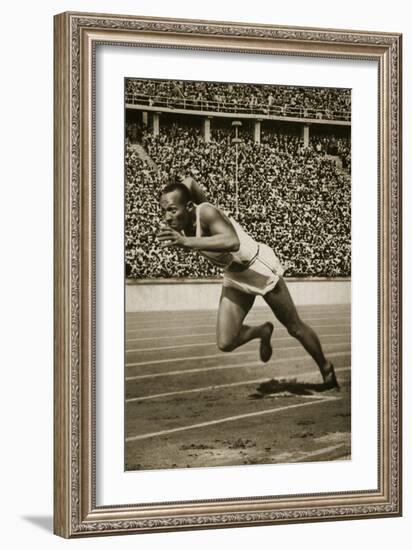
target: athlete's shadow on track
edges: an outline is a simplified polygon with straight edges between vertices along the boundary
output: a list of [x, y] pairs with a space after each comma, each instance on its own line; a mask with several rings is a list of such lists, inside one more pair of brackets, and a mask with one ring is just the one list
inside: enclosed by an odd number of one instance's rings
[[284, 379], [279, 380], [274, 379], [261, 383], [256, 389], [256, 393], [251, 395], [250, 397], [256, 399], [262, 398], [266, 395], [286, 394], [299, 395], [312, 395], [315, 393], [322, 392], [332, 389], [323, 383], [313, 383], [297, 382], [295, 378], [290, 380]]

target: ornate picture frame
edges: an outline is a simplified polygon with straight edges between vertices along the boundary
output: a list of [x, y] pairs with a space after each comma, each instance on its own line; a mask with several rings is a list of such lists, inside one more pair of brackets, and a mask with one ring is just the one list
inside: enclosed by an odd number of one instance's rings
[[[401, 200], [401, 56], [402, 36], [398, 34], [325, 29], [299, 28], [224, 22], [180, 20], [117, 15], [78, 13], [63, 13], [54, 17], [55, 106], [54, 173], [55, 245], [54, 453], [54, 532], [67, 538], [97, 535], [155, 532], [380, 517], [401, 516]], [[369, 60], [377, 64], [378, 129], [377, 158], [378, 205], [377, 220], [378, 294], [377, 299], [378, 337], [377, 361], [378, 389], [377, 488], [332, 492], [247, 496], [180, 501], [176, 499], [159, 502], [141, 502], [137, 493], [134, 504], [98, 504], [97, 499], [96, 457], [99, 451], [96, 445], [96, 326], [96, 221], [96, 48], [101, 45], [181, 50], [237, 53], [241, 55], [295, 56], [314, 59]]]

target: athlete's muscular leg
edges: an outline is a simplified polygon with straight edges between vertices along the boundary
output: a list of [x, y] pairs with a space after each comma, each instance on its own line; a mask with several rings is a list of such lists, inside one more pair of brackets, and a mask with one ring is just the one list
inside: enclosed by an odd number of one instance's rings
[[251, 327], [243, 325], [243, 321], [253, 305], [256, 296], [243, 293], [233, 288], [223, 286], [219, 304], [217, 323], [217, 345], [221, 351], [231, 351], [254, 338], [260, 337], [259, 327]]
[[291, 336], [295, 337], [303, 346], [316, 362], [324, 379], [329, 373], [331, 366], [330, 362], [325, 358], [318, 336], [311, 327], [304, 323], [300, 318], [285, 282], [281, 277], [274, 289], [263, 297], [272, 310], [277, 318], [286, 328]]
[[223, 287], [219, 305], [217, 324], [217, 345], [221, 351], [231, 351], [255, 338], [261, 339], [261, 347], [260, 352], [262, 360], [266, 362], [269, 360], [272, 352], [270, 344], [270, 339], [274, 326], [270, 323], [266, 323], [256, 326], [250, 326], [242, 323], [253, 305], [255, 296], [244, 293], [230, 287]]

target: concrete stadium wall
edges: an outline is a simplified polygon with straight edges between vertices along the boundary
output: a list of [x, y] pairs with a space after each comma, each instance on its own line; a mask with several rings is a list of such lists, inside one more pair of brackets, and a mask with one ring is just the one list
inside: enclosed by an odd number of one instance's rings
[[[126, 285], [126, 312], [149, 311], [198, 310], [216, 309], [221, 291], [221, 280], [173, 281], [160, 281], [145, 281], [140, 282], [128, 281]], [[351, 303], [351, 279], [286, 279], [289, 289], [294, 300], [297, 305], [346, 304]], [[264, 305], [263, 300], [259, 297], [256, 305]]]

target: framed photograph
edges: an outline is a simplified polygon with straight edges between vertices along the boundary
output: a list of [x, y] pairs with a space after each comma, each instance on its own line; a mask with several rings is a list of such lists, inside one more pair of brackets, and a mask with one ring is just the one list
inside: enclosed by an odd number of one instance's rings
[[285, 523], [397, 516], [401, 515], [401, 40], [399, 34], [79, 13], [55, 15], [55, 304], [54, 531], [64, 537], [263, 525]]

